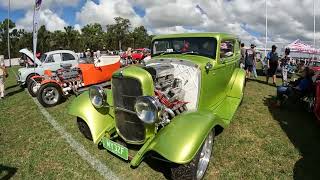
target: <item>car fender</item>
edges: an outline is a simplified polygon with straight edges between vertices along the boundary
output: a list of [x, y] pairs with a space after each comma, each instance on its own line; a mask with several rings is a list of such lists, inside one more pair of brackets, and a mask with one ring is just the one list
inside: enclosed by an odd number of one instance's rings
[[201, 147], [206, 138], [208, 134], [216, 125], [225, 126], [223, 121], [211, 111], [198, 111], [196, 112], [186, 113], [178, 116], [173, 119], [169, 125], [159, 131], [153, 138], [149, 139], [132, 160], [131, 163], [132, 166], [138, 166], [141, 162], [145, 153], [152, 151], [157, 153], [167, 160], [179, 164], [185, 164], [191, 161], [195, 156]]
[[[97, 109], [93, 106], [89, 98], [89, 94], [87, 90], [80, 95], [73, 100], [68, 110], [68, 114], [75, 116], [80, 118], [86, 122], [90, 130], [93, 140], [94, 143], [97, 144], [105, 134], [106, 132], [110, 132], [115, 128], [114, 113], [113, 108], [106, 108], [108, 107]], [[109, 104], [113, 104], [113, 98], [112, 100], [111, 90], [106, 89], [105, 92], [107, 95], [107, 103]]]
[[43, 81], [44, 77], [39, 75], [35, 75], [30, 78], [32, 79], [34, 79], [41, 78]]
[[45, 80], [41, 81], [41, 85], [43, 85], [49, 83], [54, 83], [58, 85], [60, 87], [61, 87], [57, 81], [56, 80], [48, 79], [43, 79]]
[[228, 84], [227, 89], [227, 96], [231, 97], [236, 98], [242, 99], [243, 97], [244, 88], [245, 84], [246, 73], [243, 69], [239, 68], [236, 68], [234, 71], [232, 76]]

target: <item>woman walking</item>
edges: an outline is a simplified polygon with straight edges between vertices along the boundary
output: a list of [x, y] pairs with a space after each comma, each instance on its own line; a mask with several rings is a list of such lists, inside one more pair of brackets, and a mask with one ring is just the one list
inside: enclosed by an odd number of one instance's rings
[[291, 60], [290, 55], [289, 57], [290, 53], [290, 49], [288, 48], [285, 49], [285, 53], [284, 57], [282, 57], [280, 61], [280, 65], [282, 72], [282, 78], [283, 86], [286, 86], [288, 81], [287, 77], [288, 71], [288, 67], [289, 63]]
[[5, 88], [4, 84], [5, 82], [5, 78], [8, 76], [5, 65], [3, 61], [4, 60], [0, 60], [0, 99], [3, 99], [5, 94]]

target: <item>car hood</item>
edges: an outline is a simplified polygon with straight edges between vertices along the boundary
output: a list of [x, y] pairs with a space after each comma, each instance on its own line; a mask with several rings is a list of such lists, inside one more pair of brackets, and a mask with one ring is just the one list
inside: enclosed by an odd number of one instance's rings
[[38, 65], [41, 65], [42, 64], [40, 60], [36, 57], [34, 59], [34, 56], [32, 52], [25, 48], [23, 50], [22, 48], [19, 52], [26, 55], [27, 56], [35, 63]]

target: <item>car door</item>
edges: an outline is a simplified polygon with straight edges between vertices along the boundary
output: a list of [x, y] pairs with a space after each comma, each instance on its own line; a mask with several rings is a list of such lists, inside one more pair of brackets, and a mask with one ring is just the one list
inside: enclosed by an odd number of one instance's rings
[[61, 57], [60, 53], [55, 53], [57, 54], [52, 54], [48, 55], [45, 61], [45, 63], [43, 63], [44, 68], [45, 70], [48, 69], [53, 71], [57, 70], [61, 68], [60, 65], [61, 61]]
[[216, 59], [212, 59], [211, 61], [207, 63], [207, 66], [205, 72], [203, 72], [202, 81], [202, 91], [201, 93], [202, 99], [199, 105], [205, 107], [203, 108], [208, 108], [212, 109], [216, 107], [219, 103], [221, 103], [226, 96], [226, 92], [225, 89], [227, 85], [227, 79], [228, 79], [226, 75], [226, 65], [225, 61], [222, 61], [220, 57], [221, 49], [221, 43], [218, 43], [216, 47]]
[[77, 59], [73, 54], [69, 53], [61, 53], [62, 59], [61, 63], [64, 64], [70, 64], [74, 67], [78, 65]]

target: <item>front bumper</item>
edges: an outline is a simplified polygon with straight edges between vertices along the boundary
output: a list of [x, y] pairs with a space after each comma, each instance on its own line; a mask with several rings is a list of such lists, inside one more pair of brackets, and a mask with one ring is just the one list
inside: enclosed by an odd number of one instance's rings
[[17, 84], [21, 85], [19, 86], [24, 86], [25, 85], [25, 81], [23, 81], [21, 80], [21, 76], [19, 75], [18, 74], [16, 78]]

